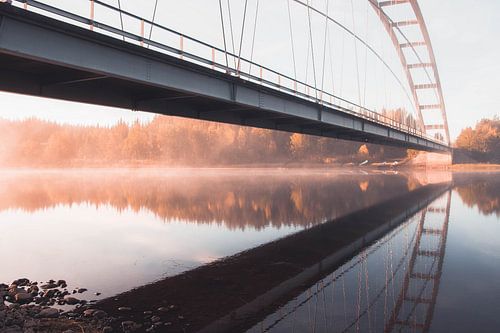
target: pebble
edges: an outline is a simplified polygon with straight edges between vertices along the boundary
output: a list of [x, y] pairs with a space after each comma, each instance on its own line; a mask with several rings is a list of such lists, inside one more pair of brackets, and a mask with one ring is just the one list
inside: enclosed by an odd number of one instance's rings
[[152, 322], [155, 323], [160, 321], [162, 319], [158, 316], [153, 316], [151, 319]]
[[138, 324], [133, 321], [125, 321], [121, 323], [122, 329], [125, 332], [132, 332], [136, 330], [141, 327]]
[[92, 309], [88, 309], [83, 312], [84, 317], [91, 317], [96, 310]]
[[168, 312], [170, 309], [167, 307], [161, 307], [157, 309], [157, 311], [162, 312]]
[[119, 306], [118, 311], [123, 311], [123, 312], [127, 311], [131, 311], [132, 309], [129, 307], [120, 307]]
[[[25, 278], [21, 278], [14, 281], [9, 285], [0, 282], [0, 333], [12, 333], [37, 332], [37, 328], [40, 323], [45, 321], [45, 318], [64, 318], [83, 325], [90, 325], [92, 333], [96, 328], [100, 332], [104, 332], [108, 333], [113, 332], [112, 326], [116, 321], [116, 319], [107, 315], [103, 310], [91, 309], [86, 305], [87, 301], [73, 297], [68, 291], [66, 281], [59, 279], [56, 283], [53, 279], [43, 283], [32, 282]], [[66, 304], [71, 305], [76, 305], [75, 310], [71, 310], [64, 312], [55, 308], [50, 307], [57, 304], [62, 305]], [[125, 332], [132, 332], [142, 327], [140, 324], [132, 322], [134, 324], [126, 326]], [[81, 332], [73, 329], [62, 330], [58, 331], [64, 333]], [[74, 292], [83, 293], [88, 290], [84, 288], [76, 288]], [[131, 308], [123, 307], [126, 310]], [[6, 305], [4, 301], [8, 302]]]
[[5, 329], [2, 330], [2, 333], [23, 333], [20, 327], [16, 326], [12, 327], [9, 327]]
[[53, 283], [48, 283], [41, 286], [42, 289], [53, 289], [58, 287], [58, 285], [52, 282]]

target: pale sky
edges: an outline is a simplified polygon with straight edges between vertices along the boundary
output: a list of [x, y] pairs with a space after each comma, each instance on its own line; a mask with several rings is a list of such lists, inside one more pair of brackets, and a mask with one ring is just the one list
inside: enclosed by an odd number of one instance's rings
[[[463, 126], [472, 126], [481, 118], [499, 115], [500, 96], [496, 90], [500, 87], [500, 46], [496, 42], [500, 33], [500, 24], [497, 19], [500, 8], [500, 0], [419, 0], [433, 44], [442, 84], [452, 139], [456, 137]], [[336, 94], [373, 109], [402, 106], [411, 109], [411, 104], [396, 80], [374, 56], [350, 39], [334, 25], [328, 25], [328, 40], [330, 44], [324, 43], [324, 19], [312, 15], [313, 38], [318, 84], [321, 79], [322, 59], [325, 54], [324, 90], [333, 90]], [[138, 118], [145, 122], [155, 115], [126, 110], [37, 98], [0, 92], [0, 118], [18, 119], [34, 116], [63, 123], [111, 125], [121, 119], [131, 121]], [[286, 0], [260, 0], [253, 57], [255, 61], [284, 73], [294, 76]], [[159, 0], [156, 21], [162, 24], [218, 46], [223, 47], [217, 0], [185, 0], [181, 2], [170, 0]], [[365, 0], [353, 0], [354, 5], [351, 9], [349, 0], [329, 0], [329, 14], [355, 31], [381, 54], [401, 81], [406, 82], [395, 53], [384, 30]], [[307, 12], [292, 3], [291, 7], [297, 78], [312, 84], [312, 57], [308, 56], [309, 42]], [[257, 0], [249, 0], [246, 27], [243, 40], [242, 55], [250, 59], [252, 37]], [[120, 0], [125, 9], [147, 18], [152, 16], [154, 0], [144, 0], [140, 2], [132, 0]], [[244, 0], [230, 0], [235, 44], [238, 50]], [[44, 0], [44, 2], [81, 13], [88, 13], [88, 0]], [[96, 19], [116, 26], [120, 19], [96, 7]], [[326, 12], [326, 0], [315, 0], [311, 4]], [[136, 22], [125, 20], [125, 30], [139, 30]], [[153, 39], [167, 39], [159, 32], [153, 31]], [[107, 0], [108, 3], [116, 5], [116, 0]], [[354, 12], [356, 17], [353, 26], [352, 19]], [[360, 74], [356, 77], [356, 67]]]

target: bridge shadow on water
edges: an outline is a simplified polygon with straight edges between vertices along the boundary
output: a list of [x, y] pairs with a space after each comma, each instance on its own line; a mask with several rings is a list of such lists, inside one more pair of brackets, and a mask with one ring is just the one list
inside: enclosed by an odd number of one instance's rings
[[[221, 260], [126, 292], [99, 302], [96, 306], [122, 319], [143, 320], [145, 311], [175, 304], [164, 316], [163, 320], [172, 322], [172, 329], [207, 332], [235, 332], [239, 331], [262, 332], [312, 331], [319, 332], [341, 331], [357, 328], [392, 331], [407, 326], [427, 331], [432, 319], [433, 306], [439, 287], [439, 278], [445, 249], [451, 182], [423, 186], [363, 209]], [[371, 276], [368, 284], [368, 266], [383, 265], [385, 278]], [[133, 310], [125, 315], [117, 310], [120, 306], [130, 306]], [[383, 314], [383, 320], [376, 319], [376, 311]]]

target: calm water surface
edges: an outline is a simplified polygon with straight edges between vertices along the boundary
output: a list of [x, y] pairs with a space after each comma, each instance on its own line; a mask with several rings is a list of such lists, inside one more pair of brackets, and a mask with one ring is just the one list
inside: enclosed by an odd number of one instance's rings
[[0, 172], [0, 225], [5, 232], [0, 233], [0, 252], [10, 259], [3, 262], [0, 272], [0, 281], [9, 282], [21, 276], [40, 281], [65, 279], [74, 287], [84, 287], [105, 297], [166, 277], [267, 242], [383, 200], [421, 185], [419, 179], [397, 174], [363, 174], [348, 172], [285, 170], [122, 170], [82, 170], [6, 171]]
[[19, 171], [5, 170], [0, 172], [0, 251], [4, 257], [0, 274], [0, 282], [9, 282], [22, 276], [39, 281], [66, 279], [72, 287], [85, 287], [106, 297], [167, 277], [242, 251], [392, 198], [430, 183], [455, 181], [455, 187], [383, 238], [251, 328], [251, 332], [423, 331], [496, 331], [500, 324], [500, 248], [500, 174], [474, 174], [460, 175], [441, 172], [372, 172], [328, 170], [253, 170], [219, 169], [145, 170], [29, 170]]
[[321, 280], [267, 316], [247, 332], [500, 332], [500, 240], [500, 174], [453, 174], [455, 186], [420, 212]]

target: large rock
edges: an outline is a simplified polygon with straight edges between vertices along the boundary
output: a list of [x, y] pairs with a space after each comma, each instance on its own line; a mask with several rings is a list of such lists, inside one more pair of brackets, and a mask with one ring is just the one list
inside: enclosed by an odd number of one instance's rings
[[19, 293], [24, 293], [28, 292], [23, 288], [20, 288], [15, 285], [11, 285], [8, 290], [8, 294], [12, 297], [15, 298], [15, 295]]
[[18, 303], [22, 304], [29, 303], [31, 302], [33, 298], [32, 294], [24, 292], [20, 292], [15, 295], [15, 301]]
[[18, 279], [12, 282], [12, 285], [15, 285], [20, 287], [23, 286], [28, 286], [30, 284], [30, 280], [26, 278], [21, 278], [19, 279]]
[[65, 298], [64, 296], [64, 301], [69, 305], [75, 305], [81, 302], [80, 301], [80, 300], [76, 298], [70, 296], [66, 296]]
[[101, 319], [105, 318], [107, 316], [106, 312], [105, 312], [101, 310], [96, 310], [92, 315], [94, 318]]
[[53, 289], [58, 287], [58, 285], [57, 284], [53, 282], [50, 282], [41, 286], [42, 289]]
[[54, 308], [47, 308], [42, 310], [41, 310], [38, 315], [39, 317], [46, 318], [55, 318], [59, 316], [59, 310]]

